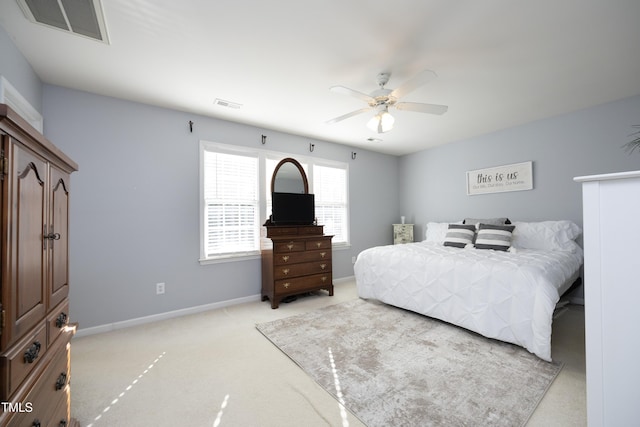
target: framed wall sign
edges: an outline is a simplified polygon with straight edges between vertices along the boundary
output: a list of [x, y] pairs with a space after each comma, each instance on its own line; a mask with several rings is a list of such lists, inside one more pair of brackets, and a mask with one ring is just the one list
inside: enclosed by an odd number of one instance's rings
[[532, 162], [526, 162], [476, 170], [466, 172], [467, 184], [467, 195], [475, 195], [491, 193], [528, 190], [533, 189]]

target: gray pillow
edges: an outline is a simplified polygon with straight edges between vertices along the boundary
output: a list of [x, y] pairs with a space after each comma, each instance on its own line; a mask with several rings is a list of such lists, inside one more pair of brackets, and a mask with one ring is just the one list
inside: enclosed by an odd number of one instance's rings
[[511, 247], [512, 233], [516, 226], [510, 225], [495, 225], [480, 223], [478, 229], [475, 241], [475, 247], [478, 249], [489, 249], [506, 251]]
[[511, 224], [510, 220], [507, 218], [491, 218], [483, 219], [469, 218], [465, 218], [463, 222], [463, 224], [471, 224], [476, 225], [481, 223], [485, 224], [496, 225], [500, 225]]
[[468, 244], [472, 244], [475, 234], [475, 225], [449, 224], [447, 233], [444, 242], [444, 246], [450, 246], [460, 248], [464, 248]]

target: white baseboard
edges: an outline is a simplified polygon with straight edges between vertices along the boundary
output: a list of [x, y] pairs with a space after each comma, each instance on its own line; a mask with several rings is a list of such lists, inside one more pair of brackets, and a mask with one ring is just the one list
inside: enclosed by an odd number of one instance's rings
[[74, 337], [82, 337], [130, 327], [154, 322], [183, 316], [221, 308], [249, 302], [259, 301], [262, 297], [259, 294], [251, 296], [213, 303], [167, 312], [127, 320], [93, 327], [78, 329]]
[[333, 280], [334, 284], [339, 284], [353, 281], [354, 279], [355, 281], [355, 276], [347, 276], [349, 277], [345, 277]]
[[[251, 295], [251, 296], [213, 303], [151, 315], [127, 320], [93, 327], [78, 329], [74, 337], [80, 337], [103, 333], [116, 330], [149, 323], [183, 316], [226, 307], [244, 303], [257, 301], [261, 300], [261, 294]], [[334, 279], [334, 284], [338, 284], [349, 282], [354, 280], [354, 276], [344, 277], [345, 278]]]

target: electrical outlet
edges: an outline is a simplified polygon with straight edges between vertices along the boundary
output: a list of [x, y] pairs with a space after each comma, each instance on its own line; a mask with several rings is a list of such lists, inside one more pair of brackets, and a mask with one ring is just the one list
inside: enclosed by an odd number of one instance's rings
[[164, 294], [165, 292], [165, 283], [157, 283], [156, 286], [156, 293], [157, 295]]

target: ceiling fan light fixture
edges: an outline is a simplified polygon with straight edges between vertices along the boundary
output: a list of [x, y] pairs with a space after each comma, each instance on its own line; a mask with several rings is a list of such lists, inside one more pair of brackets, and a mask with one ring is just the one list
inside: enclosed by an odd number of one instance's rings
[[429, 70], [425, 70], [409, 80], [399, 87], [393, 90], [386, 89], [385, 86], [389, 79], [390, 73], [380, 73], [378, 76], [378, 84], [380, 89], [368, 94], [342, 86], [333, 86], [329, 89], [333, 92], [349, 95], [357, 98], [366, 102], [368, 106], [326, 121], [327, 124], [335, 123], [372, 110], [377, 112], [368, 122], [366, 127], [379, 134], [387, 132], [393, 129], [395, 119], [388, 111], [389, 106], [394, 107], [399, 110], [413, 111], [415, 112], [440, 115], [445, 113], [449, 107], [442, 105], [411, 102], [398, 102], [402, 97], [427, 83], [437, 76], [434, 71]]
[[395, 121], [394, 117], [389, 113], [387, 107], [379, 112], [367, 123], [367, 127], [373, 131], [379, 133], [384, 133], [389, 131], [393, 129], [393, 125]]

